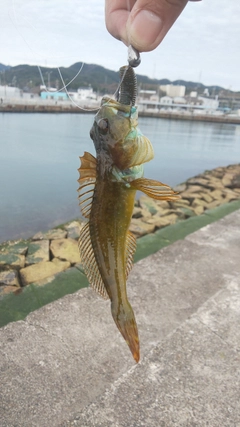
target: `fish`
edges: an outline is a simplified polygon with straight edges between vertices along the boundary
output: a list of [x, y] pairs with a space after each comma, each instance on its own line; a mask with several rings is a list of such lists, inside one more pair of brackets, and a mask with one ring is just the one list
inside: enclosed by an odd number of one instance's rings
[[137, 84], [135, 72], [130, 66], [125, 66], [120, 69], [120, 87], [115, 100], [106, 96], [102, 98], [100, 109], [96, 115], [90, 133], [96, 152], [96, 157], [86, 151], [80, 159], [81, 163], [79, 170], [79, 202], [82, 214], [88, 220], [81, 231], [79, 241], [79, 250], [84, 271], [91, 286], [105, 299], [110, 299], [111, 305], [111, 314], [116, 325], [129, 347], [134, 359], [138, 364], [140, 357], [140, 349], [138, 329], [133, 309], [128, 299], [126, 285], [128, 276], [133, 266], [133, 259], [136, 248], [136, 238], [129, 230], [134, 207], [136, 192], [140, 191], [157, 200], [174, 200], [179, 196], [169, 186], [155, 180], [144, 178], [143, 164], [153, 159], [154, 155], [152, 144], [147, 137], [143, 135], [138, 126], [138, 114], [136, 104]]

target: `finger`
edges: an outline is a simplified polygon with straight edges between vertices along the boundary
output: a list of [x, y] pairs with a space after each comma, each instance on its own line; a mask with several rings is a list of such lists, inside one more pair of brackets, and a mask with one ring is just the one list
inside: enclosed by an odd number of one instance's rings
[[118, 39], [123, 41], [125, 44], [129, 45], [127, 38], [127, 33], [126, 24], [128, 20], [130, 14], [133, 7], [137, 0], [105, 0], [105, 17], [106, 25], [107, 29], [112, 36]]
[[128, 17], [126, 28], [126, 37], [122, 38], [125, 43], [133, 45], [138, 51], [150, 51], [156, 48], [160, 43], [183, 10], [187, 3], [187, 0], [153, 0], [149, 1], [143, 0], [137, 0], [134, 5]]

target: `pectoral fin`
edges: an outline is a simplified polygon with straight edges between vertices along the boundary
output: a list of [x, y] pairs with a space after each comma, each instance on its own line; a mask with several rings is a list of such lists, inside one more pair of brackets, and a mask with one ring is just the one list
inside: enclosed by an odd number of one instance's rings
[[141, 178], [134, 180], [130, 183], [131, 187], [136, 189], [137, 190], [141, 191], [150, 197], [154, 199], [161, 200], [168, 200], [166, 201], [175, 200], [179, 198], [179, 197], [178, 193], [173, 190], [169, 186], [158, 181], [144, 178]]
[[79, 197], [79, 204], [81, 209], [82, 215], [86, 218], [88, 218], [91, 210], [92, 200], [96, 179], [96, 172], [97, 162], [96, 158], [89, 153], [84, 151], [84, 156], [80, 157], [81, 165], [79, 169], [78, 169], [80, 177], [79, 177], [78, 181], [80, 185], [78, 189], [79, 194], [78, 199]]

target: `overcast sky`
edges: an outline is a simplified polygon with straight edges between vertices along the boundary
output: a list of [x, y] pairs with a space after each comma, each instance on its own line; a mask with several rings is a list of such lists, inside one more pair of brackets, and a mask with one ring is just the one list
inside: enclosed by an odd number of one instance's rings
[[[76, 62], [95, 63], [116, 71], [127, 62], [127, 48], [120, 42], [114, 39], [105, 29], [104, 12], [104, 0], [0, 0], [0, 62], [6, 65], [35, 64], [46, 66], [68, 66]], [[204, 0], [200, 2], [189, 2], [184, 11], [159, 47], [153, 52], [142, 54], [142, 62], [137, 71], [152, 78], [168, 78], [172, 80], [182, 79], [201, 82], [207, 85], [218, 85], [235, 90], [240, 90], [240, 2], [236, 0]]]

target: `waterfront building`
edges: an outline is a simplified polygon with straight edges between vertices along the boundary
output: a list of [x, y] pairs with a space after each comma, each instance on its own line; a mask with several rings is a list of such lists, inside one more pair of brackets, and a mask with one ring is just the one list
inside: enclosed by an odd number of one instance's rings
[[157, 94], [156, 90], [140, 90], [138, 93], [138, 98], [141, 99], [146, 99], [155, 100], [153, 99], [157, 98]]
[[191, 97], [189, 98], [196, 98], [198, 95], [197, 91], [191, 91], [189, 96]]
[[143, 99], [139, 96], [137, 102], [140, 112], [149, 112], [157, 113], [161, 111], [177, 111], [180, 113], [194, 113], [194, 112], [202, 114], [202, 113], [215, 114], [219, 106], [219, 100], [214, 98], [198, 97], [175, 97], [165, 96], [161, 97], [159, 101], [152, 99]]
[[205, 97], [199, 96], [198, 99], [201, 103], [202, 107], [207, 109], [216, 110], [219, 106], [219, 102], [217, 98], [213, 98], [215, 99], [209, 97]]
[[3, 100], [9, 98], [18, 98], [22, 97], [23, 91], [20, 89], [16, 87], [13, 87], [5, 85], [0, 85], [0, 98]]
[[68, 91], [70, 98], [76, 102], [81, 101], [87, 102], [86, 101], [92, 102], [93, 101], [99, 100], [98, 99], [97, 93], [92, 90], [94, 89], [90, 86], [88, 87], [81, 87], [76, 91]]
[[185, 95], [186, 87], [182, 85], [175, 85], [169, 84], [167, 85], [160, 85], [160, 90], [166, 93], [166, 95], [172, 97], [172, 98], [177, 97], [184, 97]]
[[56, 90], [54, 91], [41, 91], [40, 95], [41, 99], [46, 100], [61, 101], [68, 100], [68, 97], [66, 93], [61, 91], [62, 92], [60, 92]]
[[186, 99], [183, 97], [179, 96], [175, 96], [173, 99], [173, 103], [176, 104], [181, 104], [179, 105], [185, 104], [187, 103]]
[[172, 105], [173, 101], [171, 97], [167, 96], [162, 97], [160, 99], [160, 103], [163, 105]]

